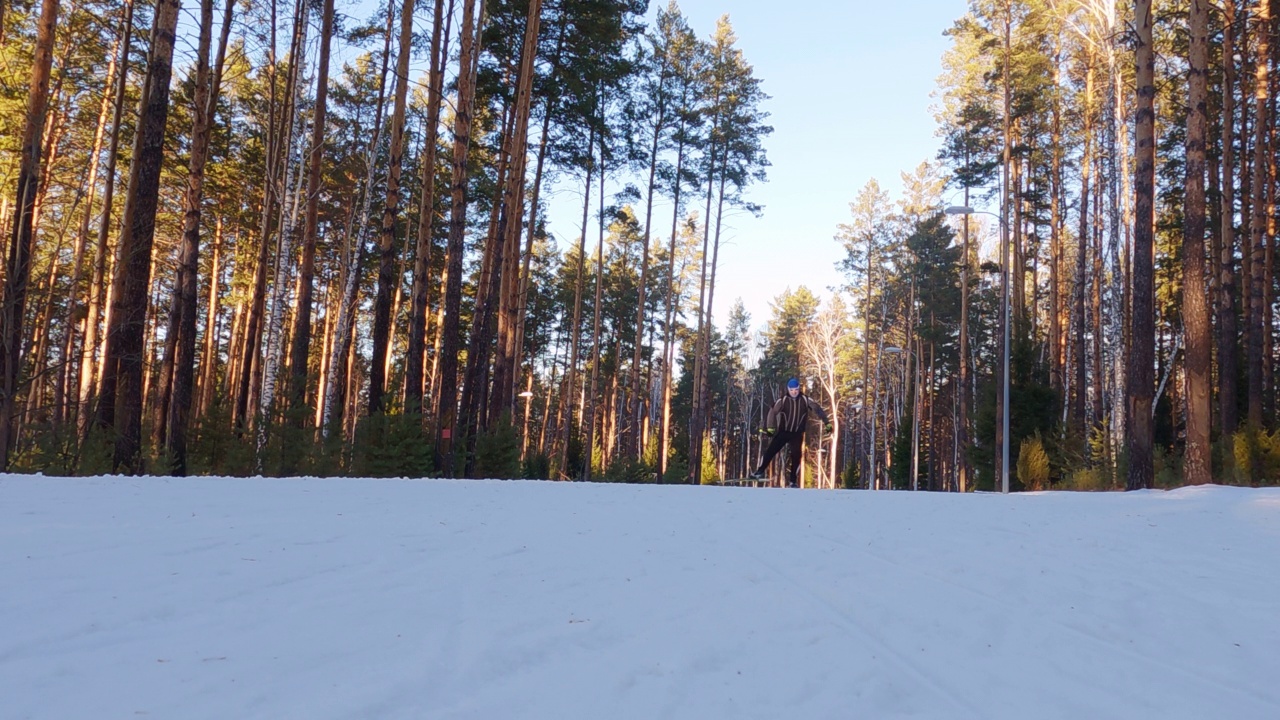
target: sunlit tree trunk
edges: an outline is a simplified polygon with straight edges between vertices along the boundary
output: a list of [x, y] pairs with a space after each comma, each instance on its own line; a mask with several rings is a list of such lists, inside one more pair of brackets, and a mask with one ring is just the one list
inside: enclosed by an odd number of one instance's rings
[[215, 400], [218, 381], [219, 350], [220, 344], [221, 285], [222, 265], [221, 258], [223, 246], [223, 219], [218, 216], [212, 246], [209, 295], [207, 306], [207, 315], [201, 365], [201, 374], [196, 411], [197, 417], [203, 417], [209, 410]]
[[[676, 310], [678, 296], [675, 290], [676, 280], [676, 263], [678, 228], [681, 210], [681, 193], [683, 186], [682, 176], [686, 151], [685, 133], [687, 122], [682, 116], [677, 133], [677, 156], [674, 175], [672, 219], [668, 262], [667, 292], [665, 304], [666, 312], [664, 335], [664, 350], [662, 366], [662, 407], [660, 417], [660, 444], [658, 476], [662, 482], [667, 482], [666, 471], [670, 450], [671, 385], [673, 376]], [[682, 103], [687, 103], [689, 90], [685, 89]]]
[[295, 425], [302, 426], [305, 417], [300, 411], [306, 400], [313, 306], [314, 269], [318, 229], [319, 198], [322, 179], [322, 164], [324, 155], [331, 39], [334, 20], [334, 0], [323, 0], [322, 18], [315, 101], [312, 124], [312, 135], [308, 157], [307, 201], [301, 260], [290, 352], [290, 370], [286, 398], [286, 412], [297, 412], [297, 417], [292, 419]]
[[[110, 117], [118, 62], [118, 52], [125, 38], [118, 35], [112, 46], [89, 162], [89, 171], [85, 189], [87, 194], [74, 250], [70, 291], [65, 318], [65, 332], [62, 356], [64, 365], [59, 374], [59, 401], [55, 410], [55, 423], [59, 425], [74, 418], [79, 404], [80, 375], [89, 370], [83, 362], [77, 364], [73, 361], [80, 305], [80, 287], [83, 277], [85, 252], [88, 244], [96, 195], [101, 155], [108, 121]], [[85, 332], [94, 319], [87, 315], [83, 322]], [[109, 209], [104, 207], [103, 212], [109, 214]], [[114, 178], [108, 178], [107, 183], [111, 183]], [[4, 223], [0, 217], [0, 227]]]
[[[530, 0], [518, 79], [514, 128], [509, 139], [511, 168], [502, 199], [506, 223], [502, 228], [504, 248], [498, 320], [499, 349], [495, 362], [492, 394], [489, 412], [489, 422], [497, 422], [505, 413], [514, 412], [514, 386], [518, 373], [518, 355], [519, 317], [524, 307], [519, 301], [520, 238], [522, 228], [527, 162], [527, 139], [533, 88], [534, 66], [541, 23], [542, 0]], [[534, 228], [530, 225], [529, 232], [531, 241]]]
[[[406, 413], [421, 414], [423, 410], [425, 341], [429, 299], [431, 258], [435, 248], [434, 239], [436, 194], [436, 168], [439, 124], [443, 90], [443, 70], [445, 59], [441, 49], [445, 17], [443, 0], [435, 0], [428, 81], [428, 102], [422, 168], [422, 193], [419, 204], [419, 223], [417, 228], [415, 262], [411, 293], [411, 305], [405, 370], [404, 409]], [[451, 18], [454, 3], [450, 0], [449, 5]]]
[[1186, 449], [1184, 459], [1184, 479], [1193, 485], [1211, 482], [1211, 396], [1211, 333], [1205, 283], [1204, 239], [1205, 235], [1205, 146], [1207, 122], [1208, 0], [1191, 0], [1190, 16], [1190, 43], [1189, 108], [1186, 144], [1186, 186], [1183, 247], [1183, 316], [1185, 333], [1186, 403]]
[[654, 120], [653, 135], [651, 139], [642, 253], [638, 291], [636, 328], [632, 364], [631, 402], [633, 406], [630, 415], [630, 425], [623, 447], [625, 452], [636, 457], [641, 457], [645, 440], [641, 421], [644, 404], [644, 395], [642, 391], [640, 366], [642, 354], [645, 319], [651, 233], [660, 145], [667, 122], [666, 87], [669, 71], [667, 56], [663, 54], [658, 68], [659, 84], [656, 94], [659, 100]]
[[59, 0], [42, 0], [28, 94], [26, 116], [22, 140], [14, 219], [11, 224], [8, 259], [0, 311], [0, 340], [5, 344], [0, 358], [0, 469], [8, 469], [17, 429], [14, 422], [16, 406], [15, 396], [19, 388], [18, 377], [22, 362], [23, 320], [34, 240], [35, 195], [40, 184], [41, 147], [49, 96], [48, 92], [55, 30], [59, 8]]
[[1250, 290], [1250, 313], [1248, 331], [1248, 422], [1253, 429], [1262, 428], [1264, 421], [1264, 357], [1266, 326], [1265, 302], [1267, 295], [1265, 291], [1266, 220], [1266, 154], [1270, 12], [1270, 0], [1258, 0], [1255, 11], [1256, 27], [1253, 33], [1255, 54], [1252, 179], [1250, 259], [1251, 263]]
[[[600, 150], [598, 244], [596, 264], [595, 291], [591, 348], [591, 373], [589, 387], [585, 397], [585, 440], [583, 444], [584, 460], [582, 479], [591, 480], [593, 469], [592, 464], [595, 453], [596, 437], [595, 433], [597, 400], [597, 387], [600, 365], [603, 359], [601, 348], [601, 321], [603, 310], [604, 225], [605, 215], [604, 201], [606, 170], [606, 143], [603, 135], [598, 145]], [[601, 94], [601, 104], [603, 107], [603, 94]]]
[[443, 295], [444, 315], [441, 327], [442, 339], [439, 390], [434, 399], [435, 407], [434, 416], [437, 420], [437, 455], [440, 468], [447, 477], [453, 474], [453, 444], [456, 439], [458, 339], [461, 309], [463, 244], [466, 221], [466, 198], [467, 162], [473, 116], [475, 59], [478, 53], [475, 14], [475, 0], [464, 0], [460, 47], [460, 75], [458, 83], [451, 184], [451, 210]]

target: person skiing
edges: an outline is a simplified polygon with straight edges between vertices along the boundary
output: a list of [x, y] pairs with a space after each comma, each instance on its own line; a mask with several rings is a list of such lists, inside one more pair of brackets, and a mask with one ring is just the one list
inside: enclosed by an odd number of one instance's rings
[[788, 380], [786, 394], [779, 398], [767, 415], [767, 427], [762, 431], [772, 439], [756, 471], [749, 476], [753, 479], [762, 479], [769, 464], [783, 447], [789, 445], [790, 449], [787, 482], [788, 487], [798, 487], [798, 472], [806, 426], [810, 410], [814, 411], [823, 420], [825, 432], [830, 432], [830, 422], [827, 414], [820, 405], [802, 393], [798, 379], [793, 377]]

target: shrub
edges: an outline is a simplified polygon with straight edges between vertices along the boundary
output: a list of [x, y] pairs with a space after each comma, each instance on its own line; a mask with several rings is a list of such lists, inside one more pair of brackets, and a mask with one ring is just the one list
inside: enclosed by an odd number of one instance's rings
[[703, 439], [702, 452], [700, 482], [704, 485], [710, 485], [719, 484], [720, 480], [715, 452], [709, 437]]
[[844, 469], [841, 476], [841, 486], [845, 489], [856, 489], [861, 487], [860, 469], [857, 462], [850, 462]]
[[1050, 474], [1050, 461], [1038, 431], [1033, 436], [1023, 439], [1017, 461], [1016, 468], [1016, 474], [1019, 481], [1024, 485], [1026, 489], [1036, 491], [1048, 489]]
[[1246, 481], [1252, 484], [1272, 485], [1280, 481], [1280, 430], [1269, 432], [1247, 428], [1236, 433], [1232, 438], [1233, 448], [1233, 455], [1237, 478], [1242, 482]]
[[1094, 492], [1112, 489], [1107, 481], [1104, 473], [1099, 468], [1081, 468], [1072, 472], [1064, 482], [1063, 489], [1077, 491]]

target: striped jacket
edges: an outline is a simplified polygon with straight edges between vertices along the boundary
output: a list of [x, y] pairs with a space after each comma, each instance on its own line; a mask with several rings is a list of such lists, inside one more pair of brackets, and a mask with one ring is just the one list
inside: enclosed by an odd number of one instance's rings
[[784, 431], [796, 432], [804, 430], [811, 408], [824, 422], [828, 421], [828, 416], [820, 405], [801, 393], [793, 398], [789, 393], [783, 395], [770, 410], [767, 417], [767, 426]]

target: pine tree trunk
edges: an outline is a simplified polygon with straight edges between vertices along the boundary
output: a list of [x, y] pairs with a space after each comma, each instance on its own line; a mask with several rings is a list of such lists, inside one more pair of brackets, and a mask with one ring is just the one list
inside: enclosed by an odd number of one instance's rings
[[[1060, 400], [1063, 396], [1064, 380], [1064, 357], [1061, 350], [1063, 335], [1061, 320], [1061, 281], [1060, 264], [1062, 257], [1062, 231], [1064, 222], [1061, 199], [1062, 193], [1062, 111], [1060, 93], [1054, 92], [1052, 103], [1052, 164], [1050, 176], [1050, 212], [1049, 303], [1049, 332], [1050, 384], [1055, 394]], [[1061, 62], [1060, 51], [1056, 51], [1054, 66], [1054, 87], [1061, 87]], [[962, 387], [960, 416], [962, 424], [967, 424], [966, 403], [963, 397], [966, 393]], [[967, 345], [962, 344], [961, 355], [962, 368], [967, 362]], [[962, 384], [966, 375], [962, 369]], [[966, 249], [966, 265], [968, 256]]]
[[[1092, 255], [1092, 267], [1090, 289], [1091, 332], [1093, 349], [1091, 358], [1093, 382], [1091, 386], [1092, 396], [1092, 429], [1102, 429], [1105, 418], [1104, 396], [1106, 379], [1103, 372], [1105, 349], [1105, 321], [1103, 314], [1102, 294], [1105, 278], [1103, 266], [1104, 259], [1102, 242], [1103, 224], [1102, 202], [1105, 194], [1104, 189], [1105, 177], [1100, 174], [1106, 172], [1105, 165], [1099, 168], [1099, 175], [1093, 192]], [[1107, 449], [1103, 448], [1103, 460], [1106, 461]], [[1102, 145], [1095, 139], [1095, 145]]]
[[1189, 108], [1186, 144], [1186, 186], [1183, 247], [1183, 310], [1185, 339], [1186, 397], [1186, 449], [1184, 459], [1184, 479], [1190, 484], [1204, 484], [1211, 481], [1211, 353], [1212, 343], [1205, 280], [1205, 143], [1207, 130], [1208, 0], [1191, 0], [1190, 17], [1190, 43]]
[[1268, 239], [1266, 235], [1266, 166], [1268, 91], [1268, 80], [1270, 20], [1270, 0], [1258, 0], [1256, 8], [1254, 98], [1254, 135], [1251, 192], [1251, 207], [1252, 211], [1250, 253], [1251, 257], [1250, 298], [1251, 307], [1248, 337], [1248, 422], [1253, 429], [1261, 429], [1264, 423], [1264, 359], [1266, 327], [1266, 248]]
[[640, 274], [638, 290], [636, 329], [632, 362], [632, 374], [630, 426], [623, 447], [625, 453], [638, 459], [642, 457], [644, 440], [642, 433], [642, 421], [645, 395], [642, 391], [640, 367], [642, 356], [650, 250], [651, 232], [660, 144], [666, 123], [666, 86], [669, 70], [665, 54], [659, 68], [658, 104], [650, 150], [650, 157]]
[[475, 85], [475, 61], [479, 52], [475, 16], [475, 0], [464, 0], [460, 47], [460, 65], [455, 123], [451, 186], [451, 209], [443, 294], [444, 317], [441, 327], [442, 339], [439, 390], [434, 399], [435, 405], [433, 415], [437, 420], [437, 465], [446, 477], [453, 474], [453, 448], [457, 411], [457, 369], [462, 287], [462, 267], [466, 218], [467, 162], [472, 126]]
[[212, 245], [209, 293], [201, 368], [201, 373], [196, 410], [197, 417], [203, 417], [212, 406], [215, 399], [218, 380], [219, 349], [220, 345], [221, 281], [222, 270], [221, 257], [223, 241], [223, 218], [217, 217], [214, 239]]
[[[719, 180], [716, 222], [705, 313], [705, 327], [702, 335], [700, 355], [702, 359], [695, 385], [697, 395], [701, 400], [698, 405], [700, 409], [705, 409], [709, 401], [708, 377], [710, 361], [710, 349], [713, 326], [713, 308], [715, 284], [718, 264], [718, 253], [721, 235], [723, 210], [725, 198], [724, 194], [727, 174], [722, 171]], [[699, 414], [698, 419], [698, 431], [700, 438], [706, 431], [704, 415]], [[700, 472], [696, 472], [697, 482], [701, 482]]]
[[400, 200], [400, 184], [404, 146], [406, 100], [409, 81], [408, 76], [413, 27], [414, 0], [403, 0], [392, 119], [390, 124], [391, 140], [386, 200], [384, 205], [379, 244], [379, 268], [372, 343], [373, 349], [368, 397], [368, 410], [370, 414], [384, 412], [383, 396], [386, 389], [386, 368], [391, 330], [393, 294], [401, 282], [395, 272], [397, 241], [396, 235]]
[[[106, 127], [113, 105], [113, 90], [116, 84], [118, 52], [124, 38], [118, 36], [112, 46], [90, 158], [90, 165], [86, 188], [85, 206], [73, 254], [72, 274], [65, 323], [65, 334], [62, 356], [64, 365], [59, 378], [59, 395], [63, 398], [55, 409], [57, 426], [72, 419], [79, 404], [78, 390], [80, 386], [80, 378], [87, 369], [83, 361], [77, 366], [73, 361], [80, 304], [80, 287], [83, 277], [85, 251], [87, 247], [96, 194], [101, 155], [106, 132]], [[86, 330], [92, 319], [86, 316], [84, 321]], [[104, 207], [103, 212], [108, 214], [110, 209]]]
[[573, 396], [576, 392], [580, 337], [587, 223], [588, 222], [593, 174], [595, 166], [591, 153], [596, 140], [596, 124], [591, 122], [587, 150], [587, 165], [582, 216], [582, 229], [578, 247], [573, 318], [570, 333], [570, 357], [565, 376], [565, 389], [561, 394], [563, 442], [560, 451], [559, 467], [561, 475], [570, 480], [567, 470], [568, 449], [572, 440], [574, 423]]
[[[471, 331], [468, 341], [460, 408], [457, 425], [465, 442], [468, 460], [464, 467], [464, 475], [470, 475], [474, 459], [473, 450], [478, 433], [487, 428], [485, 396], [492, 353], [492, 334], [503, 266], [504, 245], [501, 227], [505, 219], [503, 204], [497, 201], [492, 203], [481, 266], [477, 283]], [[503, 187], [509, 174], [510, 164], [508, 155], [500, 152], [496, 169], [496, 187]], [[515, 105], [508, 105], [503, 111], [502, 137], [509, 137], [514, 124]]]
[[[436, 170], [439, 120], [442, 103], [444, 55], [441, 50], [444, 18], [444, 1], [436, 0], [431, 45], [431, 55], [428, 82], [428, 103], [422, 166], [422, 193], [419, 205], [419, 223], [417, 228], [415, 262], [412, 287], [412, 301], [405, 371], [404, 412], [421, 415], [423, 411], [425, 342], [429, 295], [431, 259], [435, 249], [434, 239], [436, 196]], [[449, 4], [451, 18], [453, 5], [452, 0]]]
[[162, 387], [162, 393], [170, 402], [160, 402], [160, 414], [167, 424], [160, 436], [161, 445], [168, 448], [173, 475], [186, 475], [186, 434], [189, 421], [195, 372], [196, 331], [198, 310], [198, 280], [200, 227], [202, 212], [204, 178], [212, 128], [214, 124], [234, 2], [227, 0], [223, 15], [217, 55], [212, 68], [208, 65], [212, 34], [213, 0], [202, 0], [200, 35], [197, 57], [194, 121], [185, 208], [183, 238], [168, 330], [175, 340], [167, 341], [165, 366], [171, 367], [172, 389]]
[[34, 241], [35, 195], [40, 184], [41, 152], [40, 142], [43, 135], [49, 96], [48, 90], [59, 0], [42, 0], [27, 103], [27, 110], [22, 141], [14, 220], [11, 225], [8, 261], [0, 313], [0, 338], [5, 344], [0, 358], [0, 450], [0, 470], [8, 470], [17, 429], [14, 420], [22, 359], [23, 319]]
[[544, 166], [547, 153], [552, 105], [549, 100], [545, 112], [529, 205], [529, 218], [526, 229], [526, 242], [523, 257], [523, 264], [521, 272], [518, 302], [519, 309], [515, 343], [516, 358], [513, 366], [518, 369], [523, 363], [526, 315], [531, 268], [537, 225], [541, 186], [544, 178]]
[[[706, 301], [708, 253], [710, 240], [710, 214], [715, 185], [717, 142], [713, 139], [709, 152], [710, 160], [707, 178], [707, 189], [706, 208], [704, 219], [701, 267], [699, 286], [698, 317], [696, 328], [694, 374], [692, 409], [689, 428], [689, 446], [688, 453], [691, 478], [690, 482], [696, 485], [701, 483], [702, 438], [703, 430], [701, 380], [703, 373], [704, 355], [702, 345], [705, 326], [711, 321], [704, 309]], [[718, 118], [712, 121], [712, 134], [714, 139]]]
[[1132, 311], [1130, 315], [1131, 349], [1129, 357], [1127, 431], [1128, 467], [1127, 486], [1129, 490], [1151, 488], [1154, 479], [1152, 410], [1154, 377], [1154, 289], [1153, 285], [1154, 195], [1155, 148], [1154, 141], [1154, 53], [1152, 45], [1152, 15], [1151, 0], [1137, 0], [1135, 7], [1136, 32], [1136, 98], [1135, 215], [1132, 290]]
[[141, 103], [116, 264], [117, 270], [113, 283], [111, 317], [107, 335], [99, 408], [106, 426], [114, 429], [115, 447], [112, 464], [114, 471], [142, 472], [141, 433], [146, 317], [150, 284], [153, 244], [166, 125], [168, 116], [174, 35], [180, 9], [180, 0], [158, 0], [153, 26], [151, 50]]
[[298, 413], [292, 423], [301, 427], [305, 422], [305, 415], [300, 412], [306, 400], [313, 307], [313, 292], [318, 224], [319, 200], [322, 178], [330, 55], [330, 43], [334, 21], [334, 0], [323, 0], [322, 21], [312, 133], [308, 163], [307, 202], [296, 307], [290, 350], [290, 378], [286, 399], [286, 413]]
[[595, 451], [595, 435], [597, 396], [597, 386], [600, 364], [603, 358], [600, 345], [601, 321], [603, 311], [604, 221], [604, 201], [605, 179], [607, 168], [605, 163], [606, 151], [606, 139], [602, 136], [599, 144], [600, 150], [598, 241], [596, 264], [595, 293], [593, 313], [593, 324], [591, 348], [591, 371], [590, 388], [585, 397], [586, 408], [584, 454], [582, 480], [590, 480], [592, 476]]
[[[517, 89], [515, 127], [509, 139], [510, 148], [508, 152], [512, 165], [502, 198], [505, 216], [502, 281], [500, 295], [498, 322], [499, 351], [495, 362], [492, 394], [489, 411], [490, 422], [500, 421], [503, 415], [514, 412], [514, 389], [517, 376], [519, 319], [524, 307], [520, 300], [520, 246], [527, 170], [528, 132], [532, 98], [534, 62], [537, 54], [537, 41], [540, 33], [542, 0], [530, 0]], [[531, 243], [534, 228], [529, 227]]]
[[1086, 55], [1086, 80], [1083, 111], [1084, 125], [1082, 132], [1084, 146], [1081, 162], [1081, 186], [1079, 206], [1079, 228], [1076, 260], [1075, 295], [1075, 379], [1072, 395], [1071, 415], [1075, 432], [1087, 444], [1088, 439], [1086, 413], [1088, 384], [1087, 379], [1086, 300], [1089, 277], [1087, 273], [1090, 197], [1092, 173], [1093, 143], [1093, 102], [1094, 70], [1092, 58]]

